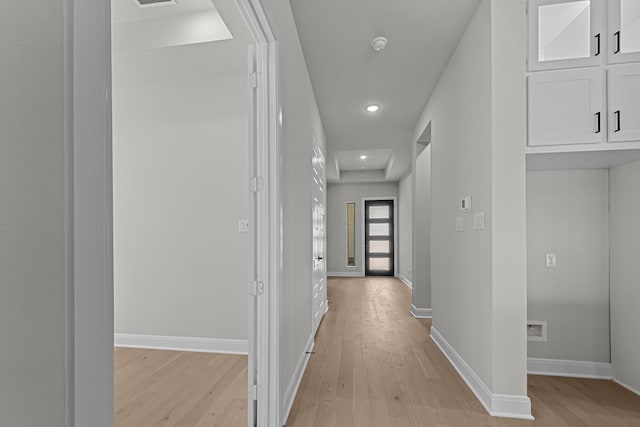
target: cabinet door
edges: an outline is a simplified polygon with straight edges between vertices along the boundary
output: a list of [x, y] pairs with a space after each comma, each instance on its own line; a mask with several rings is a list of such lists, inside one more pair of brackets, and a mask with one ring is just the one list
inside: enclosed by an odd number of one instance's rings
[[528, 83], [529, 146], [576, 144], [595, 143], [603, 142], [606, 134], [606, 114], [603, 109], [604, 105], [603, 82], [604, 78], [603, 71], [597, 69], [584, 69], [553, 71], [534, 73], [529, 76]]
[[530, 0], [528, 8], [529, 42], [529, 69], [533, 71], [576, 67], [591, 66], [602, 64], [605, 53], [605, 35], [602, 30], [604, 19], [604, 5], [603, 0]]
[[636, 61], [640, 61], [640, 0], [610, 0], [609, 7], [609, 62], [614, 63]]
[[613, 142], [632, 141], [640, 141], [640, 64], [629, 64], [625, 65], [613, 66], [609, 70], [608, 74], [609, 84], [609, 141]]

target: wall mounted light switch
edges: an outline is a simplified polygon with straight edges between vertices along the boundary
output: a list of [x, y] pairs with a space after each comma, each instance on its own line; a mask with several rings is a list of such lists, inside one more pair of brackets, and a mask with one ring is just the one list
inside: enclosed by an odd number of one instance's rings
[[247, 233], [249, 230], [249, 221], [247, 220], [239, 220], [238, 223], [238, 231], [241, 233]]
[[464, 229], [464, 221], [463, 217], [457, 217], [456, 220], [456, 231], [458, 232], [462, 232]]
[[557, 255], [553, 253], [547, 253], [546, 255], [545, 253], [546, 267], [549, 268], [556, 268], [557, 266]]

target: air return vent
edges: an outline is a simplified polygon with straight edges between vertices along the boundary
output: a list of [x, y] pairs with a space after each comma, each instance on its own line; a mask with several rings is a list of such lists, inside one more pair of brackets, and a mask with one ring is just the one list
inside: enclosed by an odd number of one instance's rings
[[174, 5], [176, 4], [176, 0], [135, 0], [141, 8], [142, 7], [149, 7], [167, 5]]

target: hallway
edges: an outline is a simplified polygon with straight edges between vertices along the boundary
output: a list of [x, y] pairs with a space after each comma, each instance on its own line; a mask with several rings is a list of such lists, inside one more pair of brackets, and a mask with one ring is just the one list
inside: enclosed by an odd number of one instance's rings
[[331, 278], [328, 282], [329, 311], [319, 328], [314, 349], [288, 420], [287, 427], [334, 426], [530, 426], [640, 426], [640, 398], [610, 381], [530, 376], [528, 389], [533, 408], [534, 422], [490, 417], [428, 335], [431, 321], [415, 319], [409, 312], [411, 291], [397, 279], [369, 277], [356, 279]]

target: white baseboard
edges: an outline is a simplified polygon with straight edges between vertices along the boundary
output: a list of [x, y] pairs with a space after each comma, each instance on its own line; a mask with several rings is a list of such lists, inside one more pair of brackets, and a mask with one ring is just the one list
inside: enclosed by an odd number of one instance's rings
[[533, 358], [529, 358], [527, 364], [528, 374], [538, 375], [556, 376], [601, 379], [613, 379], [611, 363], [590, 362], [580, 361]]
[[248, 340], [242, 340], [215, 339], [205, 338], [181, 337], [125, 334], [114, 334], [114, 346], [119, 347], [141, 348], [152, 349], [195, 352], [233, 354], [240, 354], [244, 355], [248, 354]]
[[326, 277], [364, 277], [364, 275], [360, 272], [328, 272]]
[[613, 378], [613, 381], [617, 384], [640, 396], [640, 391], [630, 386], [615, 378]]
[[400, 280], [410, 289], [412, 289], [413, 288], [412, 283], [409, 279], [404, 276], [403, 274], [399, 273], [396, 277]]
[[411, 311], [412, 315], [416, 318], [432, 318], [432, 309], [430, 308], [418, 308], [414, 305], [412, 305]]
[[430, 335], [433, 340], [482, 404], [490, 415], [498, 417], [503, 417], [533, 420], [531, 413], [531, 402], [528, 396], [509, 395], [493, 394], [490, 390], [454, 349], [449, 344], [436, 329], [432, 326]]
[[310, 357], [310, 352], [312, 352], [314, 345], [314, 336], [311, 335], [306, 346], [304, 351], [299, 360], [292, 378], [283, 398], [281, 416], [281, 425], [285, 425], [291, 410], [299, 387]]

